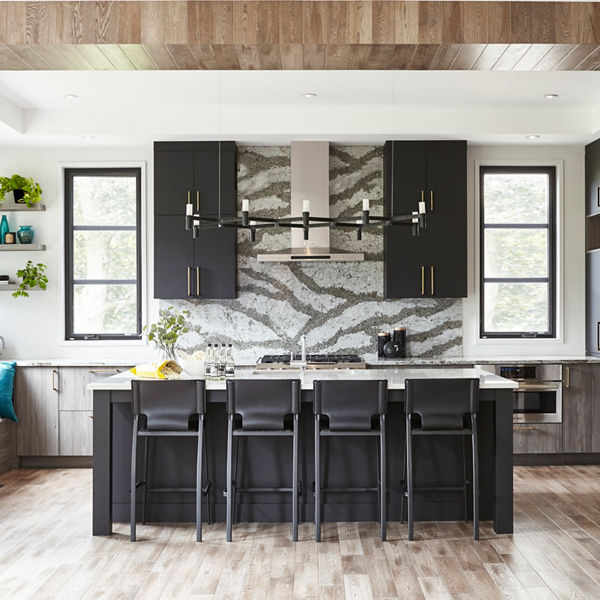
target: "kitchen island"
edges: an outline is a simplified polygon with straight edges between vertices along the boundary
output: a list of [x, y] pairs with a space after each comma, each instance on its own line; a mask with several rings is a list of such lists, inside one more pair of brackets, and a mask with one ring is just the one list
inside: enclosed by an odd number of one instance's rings
[[[404, 428], [404, 381], [408, 378], [480, 378], [479, 447], [480, 477], [480, 512], [482, 520], [492, 520], [496, 533], [512, 533], [513, 524], [512, 435], [512, 390], [517, 384], [479, 369], [394, 368], [361, 370], [257, 371], [251, 368], [237, 370], [236, 378], [277, 379], [301, 378], [302, 400], [300, 448], [301, 520], [312, 521], [314, 507], [312, 491], [314, 473], [312, 397], [314, 379], [386, 379], [388, 383], [387, 450], [388, 520], [400, 520], [400, 509]], [[93, 393], [94, 429], [93, 456], [93, 535], [110, 535], [113, 523], [128, 521], [132, 418], [131, 411], [131, 374], [119, 374], [89, 386]], [[374, 441], [368, 438], [331, 438], [322, 450], [327, 487], [366, 487], [374, 485], [376, 478], [376, 449]], [[225, 470], [226, 442], [225, 381], [208, 381], [206, 427], [209, 492], [212, 520], [225, 521]], [[240, 444], [240, 457], [244, 474], [243, 487], [289, 487], [291, 447], [290, 440], [251, 438]], [[461, 440], [445, 437], [420, 438], [415, 448], [415, 486], [434, 485], [454, 486], [463, 479]], [[179, 437], [153, 440], [150, 451], [151, 487], [193, 487], [195, 472], [195, 439]], [[373, 521], [377, 519], [377, 495], [371, 492], [357, 493], [325, 493], [322, 513], [324, 521]], [[291, 516], [290, 494], [260, 493], [248, 494], [240, 493], [236, 511], [238, 521], [289, 521]], [[148, 512], [150, 522], [182, 522], [194, 520], [195, 497], [192, 492], [149, 493]], [[464, 516], [463, 492], [436, 492], [415, 496], [415, 520], [462, 520]]]

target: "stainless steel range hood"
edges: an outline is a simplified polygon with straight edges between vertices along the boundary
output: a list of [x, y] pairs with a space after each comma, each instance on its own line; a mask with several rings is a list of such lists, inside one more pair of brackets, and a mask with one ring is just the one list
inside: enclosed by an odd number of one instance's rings
[[[303, 202], [307, 199], [310, 203], [310, 212], [313, 217], [329, 217], [329, 142], [291, 142], [291, 215], [301, 215]], [[303, 229], [291, 228], [291, 247], [277, 252], [258, 254], [258, 262], [295, 262], [308, 261], [335, 262], [364, 261], [364, 254], [331, 248], [329, 244], [330, 240], [330, 227], [318, 227], [310, 230], [308, 242], [303, 240]]]

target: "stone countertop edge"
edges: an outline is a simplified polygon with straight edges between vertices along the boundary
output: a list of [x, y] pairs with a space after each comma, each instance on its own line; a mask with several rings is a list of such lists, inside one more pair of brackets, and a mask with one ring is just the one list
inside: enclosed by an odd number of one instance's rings
[[[378, 359], [368, 356], [364, 358], [368, 367], [373, 368], [411, 366], [441, 366], [507, 364], [549, 364], [558, 363], [563, 364], [600, 363], [600, 357], [582, 355], [578, 356], [502, 357], [441, 357], [437, 358], [421, 357], [410, 357], [403, 359]], [[137, 364], [152, 362], [153, 358], [140, 358], [136, 360], [116, 359], [88, 359], [66, 358], [32, 359], [17, 359], [0, 356], [0, 361], [15, 361], [18, 367], [115, 367], [130, 367]], [[239, 367], [254, 367], [254, 365], [239, 365]]]
[[[269, 371], [239, 368], [235, 378], [277, 379], [301, 379], [301, 389], [309, 391], [313, 389], [313, 381], [317, 379], [338, 380], [344, 379], [369, 380], [387, 379], [389, 390], [402, 390], [405, 386], [405, 378], [480, 378], [480, 389], [513, 389], [519, 386], [516, 382], [500, 377], [478, 368], [461, 369], [457, 368], [453, 369], [446, 368], [438, 369], [427, 368], [423, 369], [418, 368], [353, 370], [325, 371], [309, 371], [303, 377], [297, 373], [295, 377], [288, 371]], [[88, 389], [94, 391], [114, 391], [131, 389], [131, 380], [135, 377], [130, 373], [120, 373], [107, 378], [102, 381], [89, 384]], [[224, 391], [226, 387], [226, 381], [207, 381], [206, 386], [206, 391]]]

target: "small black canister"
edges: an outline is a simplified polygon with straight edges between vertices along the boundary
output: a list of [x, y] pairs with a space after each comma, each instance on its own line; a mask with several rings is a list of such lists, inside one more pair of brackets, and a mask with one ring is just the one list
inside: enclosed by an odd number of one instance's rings
[[406, 358], [406, 328], [402, 327], [395, 327], [393, 337], [393, 342], [397, 349], [399, 358]]
[[390, 333], [386, 332], [379, 332], [377, 338], [377, 354], [379, 359], [384, 358], [385, 355], [383, 349], [385, 345], [391, 338]]

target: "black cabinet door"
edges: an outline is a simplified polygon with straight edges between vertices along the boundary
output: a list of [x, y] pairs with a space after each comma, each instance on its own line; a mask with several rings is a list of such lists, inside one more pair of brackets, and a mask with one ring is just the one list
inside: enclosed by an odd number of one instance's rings
[[194, 243], [191, 232], [185, 230], [184, 216], [159, 216], [155, 216], [154, 253], [154, 298], [177, 299], [188, 298], [192, 295], [194, 260]]
[[467, 243], [466, 216], [458, 214], [427, 214], [427, 249], [428, 267], [427, 296], [449, 298], [467, 297]]
[[591, 251], [586, 254], [586, 352], [597, 356], [600, 355], [600, 250]]
[[466, 187], [466, 142], [463, 147], [432, 149], [427, 152], [427, 175], [426, 208], [428, 213], [440, 214], [466, 213], [466, 198], [467, 192]]
[[[385, 188], [385, 206], [386, 214], [395, 215], [409, 214], [414, 211], [418, 210], [418, 202], [425, 196], [427, 187], [427, 152], [423, 149], [408, 148], [395, 142], [386, 142], [385, 149], [386, 183]], [[391, 167], [391, 173], [387, 172]]]
[[600, 139], [585, 147], [585, 171], [586, 193], [586, 212], [588, 215], [600, 212]]
[[[231, 216], [236, 214], [236, 161], [235, 150], [209, 150], [207, 151], [195, 151], [194, 156], [194, 202], [196, 207], [199, 200], [200, 214], [211, 215]], [[220, 212], [219, 209], [219, 197], [220, 199]]]
[[408, 298], [425, 297], [427, 293], [427, 234], [422, 230], [420, 236], [413, 236], [411, 227], [399, 225], [385, 227], [384, 235], [384, 298]]
[[202, 228], [199, 238], [194, 241], [194, 261], [193, 294], [200, 298], [208, 298], [219, 299], [236, 297], [236, 266], [237, 258], [236, 245], [237, 233], [235, 228]]
[[155, 151], [154, 156], [154, 209], [155, 215], [185, 215], [186, 205], [188, 198], [194, 194], [194, 153], [190, 151]]

